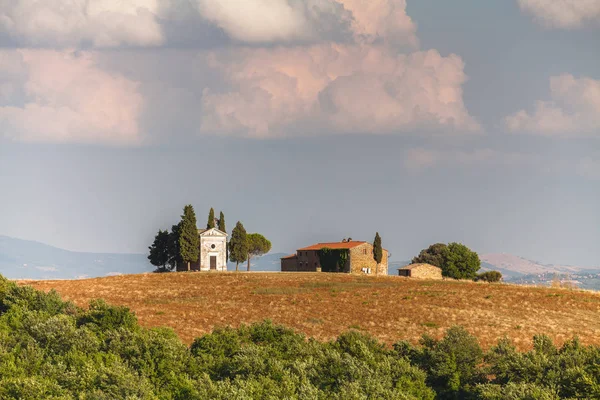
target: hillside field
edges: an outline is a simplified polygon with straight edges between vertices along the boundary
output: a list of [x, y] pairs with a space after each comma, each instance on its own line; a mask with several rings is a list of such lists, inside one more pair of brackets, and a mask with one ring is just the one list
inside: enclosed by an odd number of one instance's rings
[[512, 338], [519, 349], [525, 350], [530, 347], [533, 335], [545, 333], [558, 344], [577, 335], [584, 344], [600, 345], [600, 293], [571, 290], [451, 281], [420, 281], [397, 277], [373, 277], [311, 273], [170, 273], [128, 275], [81, 280], [33, 281], [18, 282], [45, 291], [54, 289], [65, 298], [85, 308], [91, 299], [101, 298], [112, 304], [127, 306], [135, 312], [141, 324], [148, 327], [165, 326], [173, 328], [186, 343], [218, 326], [235, 326], [270, 319], [321, 340], [332, 339], [348, 329], [362, 330], [389, 344], [406, 338], [415, 344], [424, 333], [440, 338], [445, 330], [454, 325], [461, 325], [477, 337], [483, 347], [488, 348], [505, 336]]

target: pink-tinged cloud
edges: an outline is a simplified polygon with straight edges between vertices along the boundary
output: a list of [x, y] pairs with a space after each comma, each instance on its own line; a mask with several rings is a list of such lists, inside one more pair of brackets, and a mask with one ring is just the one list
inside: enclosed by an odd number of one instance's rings
[[[112, 75], [96, 67], [93, 53], [60, 52], [45, 50], [2, 51], [2, 58], [8, 53], [18, 54], [26, 74], [20, 90], [24, 97], [19, 105], [0, 105], [0, 124], [4, 135], [14, 140], [30, 142], [57, 142], [98, 143], [116, 145], [129, 145], [141, 143], [138, 120], [144, 101], [138, 91], [138, 84], [118, 75]], [[13, 99], [12, 103], [18, 103], [17, 99]]]
[[24, 43], [40, 46], [61, 47], [75, 46], [88, 43], [98, 47], [113, 47], [122, 45], [145, 46], [155, 46], [163, 43], [164, 39], [162, 28], [157, 18], [160, 8], [159, 0], [129, 0], [125, 1], [105, 0], [42, 0], [0, 0], [0, 32], [3, 30], [14, 38]]
[[360, 0], [339, 0], [352, 14], [353, 18], [352, 27], [355, 35], [359, 39], [370, 41], [377, 38], [382, 38], [394, 43], [407, 44], [414, 47], [418, 46], [418, 40], [416, 36], [416, 25], [406, 13], [406, 9], [407, 5], [406, 0], [372, 0], [368, 1]]
[[506, 125], [512, 131], [551, 136], [563, 136], [567, 137], [582, 136], [600, 136], [600, 81], [589, 78], [576, 78], [569, 74], [551, 77], [550, 84], [552, 101], [537, 101], [532, 114], [523, 109], [506, 118]]
[[465, 132], [477, 132], [481, 127], [468, 113], [462, 99], [462, 85], [466, 80], [463, 61], [456, 55], [444, 57], [434, 50], [406, 55], [396, 53], [384, 45], [318, 45], [309, 47], [258, 49], [212, 53], [208, 62], [223, 73], [232, 90], [224, 92], [204, 91], [202, 130], [206, 132], [234, 133], [258, 137], [275, 137], [285, 135], [288, 127], [298, 123], [308, 124], [317, 130], [344, 133], [397, 133], [422, 127]]
[[202, 17], [223, 29], [230, 37], [242, 42], [261, 43], [307, 41], [315, 41], [325, 33], [340, 33], [348, 26], [355, 40], [371, 42], [378, 38], [385, 39], [398, 43], [413, 46], [419, 44], [415, 35], [416, 25], [406, 13], [406, 0], [301, 0], [292, 2], [288, 0], [250, 0], [246, 1], [214, 0], [196, 0], [199, 12]]
[[533, 16], [537, 22], [549, 28], [572, 29], [581, 28], [589, 24], [600, 26], [600, 1], [596, 0], [517, 0], [522, 11]]

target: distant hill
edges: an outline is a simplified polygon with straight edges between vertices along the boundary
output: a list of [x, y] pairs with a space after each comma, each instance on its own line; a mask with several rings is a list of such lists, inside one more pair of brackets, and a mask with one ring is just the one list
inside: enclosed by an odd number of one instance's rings
[[34, 241], [22, 240], [0, 235], [0, 274], [10, 279], [72, 279], [86, 277], [96, 277], [123, 274], [140, 273], [152, 271], [153, 267], [148, 261], [145, 254], [118, 254], [74, 252], [58, 248]]
[[504, 253], [492, 253], [480, 255], [480, 259], [485, 263], [493, 266], [497, 269], [501, 269], [508, 272], [519, 275], [525, 275], [547, 273], [576, 273], [588, 269], [593, 269], [588, 267], [566, 265], [548, 264], [544, 264], [521, 257]]

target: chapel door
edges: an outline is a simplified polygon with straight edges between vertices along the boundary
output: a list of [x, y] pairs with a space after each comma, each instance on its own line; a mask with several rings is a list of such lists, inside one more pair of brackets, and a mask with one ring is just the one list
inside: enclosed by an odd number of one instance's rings
[[215, 256], [210, 256], [210, 270], [216, 270], [217, 268], [217, 257]]

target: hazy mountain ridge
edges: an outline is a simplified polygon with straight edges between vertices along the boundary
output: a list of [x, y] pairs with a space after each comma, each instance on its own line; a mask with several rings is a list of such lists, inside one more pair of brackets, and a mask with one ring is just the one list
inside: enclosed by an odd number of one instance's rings
[[587, 270], [591, 270], [600, 269], [600, 268], [568, 265], [552, 264], [545, 264], [514, 255], [503, 253], [492, 253], [480, 255], [480, 259], [484, 262], [493, 265], [498, 268], [522, 274], [555, 273], [575, 273]]
[[74, 252], [58, 248], [38, 242], [18, 239], [0, 235], [0, 274], [11, 279], [71, 279], [87, 277], [95, 277], [118, 274], [142, 273], [152, 271], [153, 267], [148, 261], [145, 254], [88, 253], [84, 252]]

